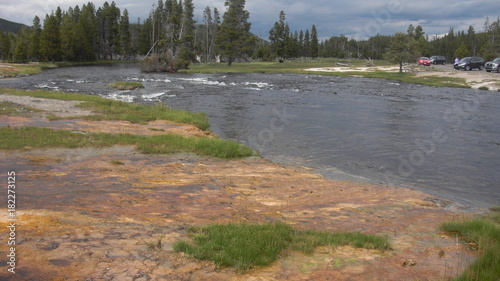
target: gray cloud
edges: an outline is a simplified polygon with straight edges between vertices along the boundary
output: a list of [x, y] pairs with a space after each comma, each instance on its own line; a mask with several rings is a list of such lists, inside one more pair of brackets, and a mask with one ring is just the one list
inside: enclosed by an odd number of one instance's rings
[[[246, 0], [246, 7], [249, 11], [252, 24], [252, 30], [256, 35], [266, 38], [281, 10], [285, 11], [291, 30], [303, 30], [310, 29], [315, 23], [320, 37], [326, 38], [343, 34], [347, 36], [358, 38], [366, 38], [378, 34], [388, 35], [407, 30], [408, 24], [421, 25], [428, 36], [447, 33], [451, 26], [455, 31], [467, 30], [470, 24], [478, 31], [482, 31], [486, 16], [495, 21], [500, 14], [500, 1], [496, 0], [457, 1], [447, 0], [424, 0], [420, 1], [398, 0], [376, 0], [372, 1], [360, 0], [341, 1], [321, 0], [314, 1], [298, 0]], [[35, 14], [43, 19], [45, 15], [60, 6], [64, 10], [71, 6], [82, 5], [89, 0], [24, 0], [5, 3], [0, 3], [0, 17], [13, 21], [20, 22], [30, 25]], [[120, 9], [128, 9], [131, 17], [131, 21], [136, 21], [137, 17], [144, 19], [158, 0], [150, 0], [146, 2], [133, 0], [114, 0]], [[202, 21], [205, 6], [212, 8], [216, 7], [222, 14], [225, 10], [224, 4], [225, 0], [194, 0], [196, 20]], [[103, 5], [103, 0], [91, 1], [98, 7]]]

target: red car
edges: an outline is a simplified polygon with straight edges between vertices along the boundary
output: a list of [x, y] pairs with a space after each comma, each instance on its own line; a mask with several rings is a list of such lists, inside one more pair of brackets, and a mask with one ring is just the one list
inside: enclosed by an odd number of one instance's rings
[[418, 63], [419, 65], [430, 66], [431, 63], [428, 57], [420, 57], [418, 61]]

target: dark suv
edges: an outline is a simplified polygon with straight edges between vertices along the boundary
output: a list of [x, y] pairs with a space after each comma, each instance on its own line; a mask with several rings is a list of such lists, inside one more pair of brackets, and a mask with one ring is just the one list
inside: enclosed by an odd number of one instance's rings
[[435, 64], [440, 64], [444, 65], [446, 62], [446, 58], [443, 56], [434, 56], [430, 57], [430, 63], [437, 65]]
[[485, 62], [483, 58], [479, 57], [464, 57], [464, 58], [460, 60], [458, 64], [455, 66], [457, 70], [462, 69], [467, 70], [471, 70], [475, 68], [482, 70], [484, 66]]

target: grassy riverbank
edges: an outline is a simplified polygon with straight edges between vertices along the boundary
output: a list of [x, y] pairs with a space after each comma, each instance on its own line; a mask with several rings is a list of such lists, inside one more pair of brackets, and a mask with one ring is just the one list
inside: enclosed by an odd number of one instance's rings
[[[312, 60], [288, 60], [283, 63], [275, 62], [264, 62], [256, 61], [245, 63], [233, 63], [231, 67], [224, 63], [206, 63], [194, 64], [187, 70], [181, 70], [182, 73], [282, 73], [309, 74], [373, 78], [384, 79], [402, 82], [441, 87], [459, 87], [468, 88], [470, 87], [463, 78], [439, 76], [439, 71], [431, 70], [437, 75], [424, 77], [418, 76], [414, 73], [398, 73], [385, 70], [388, 67], [396, 66], [386, 61], [374, 61], [374, 65], [365, 71], [353, 70], [357, 68], [365, 67], [366, 60], [323, 58]], [[0, 64], [0, 77], [11, 77], [31, 75], [37, 74], [45, 68], [72, 66], [101, 65], [104, 64], [123, 63], [123, 61], [96, 61], [94, 62], [68, 62], [46, 63], [18, 64]], [[339, 65], [342, 66], [342, 70], [316, 71], [311, 71], [307, 69], [317, 69], [334, 67]], [[122, 87], [122, 85], [114, 85], [113, 87]], [[424, 72], [430, 69], [423, 68]]]
[[[157, 120], [164, 120], [193, 125], [204, 131], [208, 130], [210, 125], [207, 116], [203, 113], [195, 113], [182, 110], [172, 109], [165, 105], [159, 105], [151, 106], [132, 104], [90, 95], [49, 91], [31, 91], [11, 89], [0, 89], [0, 94], [5, 94], [27, 96], [42, 98], [70, 101], [83, 101], [78, 107], [93, 111], [95, 115], [79, 117], [88, 120], [125, 120], [134, 123], [144, 123]], [[57, 120], [57, 117], [52, 118]]]
[[[439, 76], [439, 71], [436, 71], [437, 76], [427, 77], [420, 77], [413, 73], [402, 73], [386, 71], [385, 68], [396, 66], [386, 61], [374, 61], [375, 66], [371, 67], [364, 71], [359, 71], [354, 69], [365, 67], [366, 60], [316, 59], [318, 60], [293, 60], [282, 63], [276, 62], [263, 62], [233, 63], [231, 67], [224, 63], [193, 64], [189, 70], [184, 70], [181, 72], [190, 73], [266, 73], [272, 74], [275, 73], [289, 73], [300, 74], [323, 75], [350, 77], [359, 77], [383, 79], [416, 84], [441, 87], [454, 87], [469, 88], [464, 78], [447, 77]], [[338, 65], [343, 65], [339, 70], [326, 70]], [[321, 69], [323, 67], [325, 71], [311, 71], [307, 69]], [[434, 71], [427, 69], [424, 68], [425, 71]]]
[[123, 61], [103, 60], [98, 61], [86, 62], [53, 62], [55, 63], [47, 62], [36, 62], [24, 64], [14, 63], [0, 63], [0, 78], [8, 78], [24, 76], [28, 76], [38, 74], [44, 69], [54, 68], [58, 67], [81, 66], [100, 65], [122, 63], [134, 63], [134, 61]]
[[108, 147], [116, 145], [134, 145], [138, 151], [147, 154], [171, 154], [181, 152], [186, 152], [204, 156], [214, 157], [224, 159], [231, 159], [247, 157], [254, 154], [251, 148], [239, 144], [231, 141], [223, 140], [216, 138], [188, 138], [172, 134], [168, 134], [155, 136], [140, 136], [128, 134], [83, 133], [75, 133], [67, 131], [33, 127], [12, 128], [8, 127], [0, 127], [0, 138], [2, 141], [0, 144], [0, 149], [9, 150], [44, 148], [70, 148], [93, 147]]
[[[200, 155], [227, 159], [247, 157], [255, 154], [251, 148], [234, 142], [216, 138], [198, 137], [185, 137], [173, 134], [164, 134], [152, 136], [143, 136], [128, 134], [90, 133], [77, 133], [61, 130], [54, 130], [46, 128], [28, 127], [17, 128], [1, 127], [0, 132], [1, 143], [0, 148], [6, 150], [57, 147], [71, 148], [86, 147], [106, 147], [116, 145], [135, 145], [140, 152], [151, 154], [170, 154], [178, 152], [187, 152]], [[92, 111], [95, 115], [85, 116], [75, 116], [69, 118], [74, 118], [99, 121], [104, 120], [113, 120], [128, 121], [134, 123], [145, 124], [151, 121], [166, 120], [184, 124], [191, 124], [206, 132], [209, 128], [209, 122], [205, 114], [172, 109], [165, 105], [150, 106], [133, 104], [101, 98], [96, 96], [46, 91], [32, 91], [5, 89], [0, 89], [0, 94], [16, 95], [68, 101], [82, 101], [77, 106]], [[11, 102], [7, 103], [3, 102], [1, 113], [13, 116], [27, 116], [31, 112], [36, 112], [36, 109], [24, 107]], [[51, 116], [51, 120], [66, 118]]]

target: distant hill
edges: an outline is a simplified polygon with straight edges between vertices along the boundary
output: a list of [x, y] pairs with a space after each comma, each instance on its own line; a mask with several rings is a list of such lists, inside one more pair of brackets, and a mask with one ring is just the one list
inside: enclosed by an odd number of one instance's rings
[[18, 34], [21, 29], [23, 26], [26, 27], [26, 25], [9, 21], [4, 19], [0, 18], [0, 30], [2, 30], [4, 32], [8, 32]]

